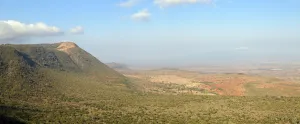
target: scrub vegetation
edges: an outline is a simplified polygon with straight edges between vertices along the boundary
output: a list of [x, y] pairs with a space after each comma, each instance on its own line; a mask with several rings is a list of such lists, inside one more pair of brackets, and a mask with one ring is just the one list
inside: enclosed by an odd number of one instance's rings
[[[139, 83], [146, 81], [139, 79], [126, 77], [111, 69], [77, 46], [65, 49], [62, 51], [56, 49], [62, 44], [50, 45], [26, 45], [22, 46], [14, 45], [4, 45], [0, 46], [0, 75], [0, 123], [138, 123], [142, 124], [149, 123], [193, 123], [197, 124], [202, 123], [263, 123], [261, 124], [287, 123], [296, 124], [300, 122], [300, 98], [296, 97], [270, 96], [224, 96], [216, 94], [214, 95], [195, 95], [188, 92], [184, 93], [174, 94], [149, 92], [140, 89]], [[164, 89], [171, 89], [176, 86], [162, 83], [160, 86]], [[199, 83], [210, 85], [216, 84], [214, 82], [204, 81]], [[251, 85], [247, 85], [245, 89], [256, 89]]]

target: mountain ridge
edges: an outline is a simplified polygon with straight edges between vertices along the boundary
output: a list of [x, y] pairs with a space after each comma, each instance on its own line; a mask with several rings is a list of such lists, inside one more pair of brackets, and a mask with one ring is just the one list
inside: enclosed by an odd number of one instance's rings
[[108, 70], [112, 71], [109, 67], [105, 65], [100, 61], [89, 53], [82, 49], [76, 44], [73, 42], [67, 41], [69, 42], [64, 42], [49, 44], [15, 44], [17, 45], [10, 44], [1, 45], [4, 47], [4, 46], [8, 46], [14, 48], [21, 53], [25, 54], [26, 55], [31, 59], [36, 62], [39, 66], [49, 68], [53, 68], [57, 69], [61, 68], [65, 70], [74, 71], [74, 70], [79, 71], [79, 70], [84, 71], [88, 71], [94, 63], [95, 64], [101, 63], [102, 67], [106, 70]]
[[[22, 44], [18, 45], [10, 44], [0, 45], [0, 83], [2, 87], [0, 90], [3, 94], [5, 93], [9, 95], [14, 94], [22, 94], [25, 92], [36, 94], [31, 91], [37, 91], [41, 89], [44, 91], [48, 90], [57, 89], [55, 87], [56, 83], [64, 83], [60, 81], [64, 81], [66, 77], [59, 77], [63, 74], [70, 76], [67, 78], [75, 78], [72, 76], [76, 75], [83, 78], [87, 77], [92, 78], [100, 83], [110, 83], [114, 82], [121, 83], [125, 78], [123, 75], [110, 68], [89, 53], [82, 49], [76, 44], [72, 42], [60, 42], [62, 43], [46, 44]], [[53, 89], [49, 89], [49, 85]]]

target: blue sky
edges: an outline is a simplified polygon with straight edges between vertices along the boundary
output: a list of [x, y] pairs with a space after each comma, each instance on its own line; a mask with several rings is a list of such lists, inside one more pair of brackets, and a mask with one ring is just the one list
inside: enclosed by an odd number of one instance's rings
[[[41, 43], [58, 42], [62, 40], [70, 40], [75, 42], [101, 60], [105, 62], [118, 62], [137, 65], [175, 65], [220, 62], [229, 62], [241, 60], [245, 61], [252, 60], [262, 61], [273, 60], [285, 60], [289, 61], [300, 60], [300, 56], [297, 58], [300, 53], [300, 9], [300, 0], [168, 0], [71, 0], [28, 0], [24, 1], [16, 0], [0, 0], [0, 37], [0, 43]], [[44, 27], [36, 24], [40, 22], [46, 25]], [[18, 21], [22, 26], [16, 27]], [[28, 28], [30, 24], [33, 24], [32, 28]], [[14, 22], [8, 22], [8, 20], [14, 20]]]

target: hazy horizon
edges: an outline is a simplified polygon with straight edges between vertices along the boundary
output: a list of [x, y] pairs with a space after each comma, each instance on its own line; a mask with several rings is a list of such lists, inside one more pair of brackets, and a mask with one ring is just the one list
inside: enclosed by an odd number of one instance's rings
[[3, 0], [0, 4], [0, 43], [52, 43], [67, 40], [72, 41], [95, 56], [104, 63], [111, 62], [121, 63], [138, 66], [182, 66], [208, 64], [214, 65], [231, 64], [264, 63], [263, 62], [295, 63], [300, 62], [300, 51], [298, 47], [300, 44], [300, 18], [299, 14], [300, 10], [300, 1], [294, 0], [253, 0], [249, 1], [231, 0], [197, 0], [193, 1], [183, 0], [174, 1], [170, 0], [126, 0], [98, 1], [94, 0], [84, 1], [44, 1], [30, 0], [23, 2], [12, 0]]

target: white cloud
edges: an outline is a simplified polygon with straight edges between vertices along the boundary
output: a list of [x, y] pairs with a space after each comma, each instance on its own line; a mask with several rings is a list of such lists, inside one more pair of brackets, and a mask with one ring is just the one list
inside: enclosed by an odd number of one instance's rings
[[211, 3], [214, 1], [212, 0], [154, 0], [154, 3], [160, 6], [161, 7], [167, 7], [179, 5], [184, 4], [189, 4], [204, 3]]
[[77, 26], [71, 29], [70, 30], [71, 33], [74, 34], [84, 34], [84, 28], [81, 26]]
[[131, 7], [137, 4], [140, 0], [129, 0], [122, 2], [119, 4], [118, 5], [122, 7]]
[[6, 42], [14, 40], [24, 39], [34, 37], [39, 37], [52, 36], [61, 35], [64, 33], [58, 28], [53, 26], [49, 26], [41, 22], [33, 24], [27, 24], [12, 20], [5, 21], [1, 21], [0, 19], [0, 42], [2, 42], [6, 41]]
[[136, 13], [131, 16], [132, 19], [138, 21], [149, 21], [151, 16], [151, 14], [149, 13], [147, 9], [143, 9], [145, 10], [142, 10]]
[[235, 50], [249, 50], [249, 48], [247, 47], [237, 47], [239, 48], [235, 48]]

